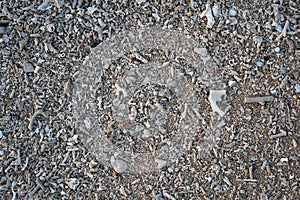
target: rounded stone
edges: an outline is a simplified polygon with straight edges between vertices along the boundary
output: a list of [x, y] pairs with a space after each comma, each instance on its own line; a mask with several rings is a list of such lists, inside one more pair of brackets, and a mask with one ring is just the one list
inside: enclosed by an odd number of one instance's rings
[[236, 16], [237, 12], [234, 10], [232, 8], [229, 12], [229, 15], [233, 17], [234, 16]]
[[111, 162], [113, 169], [118, 173], [125, 173], [123, 172], [127, 171], [128, 167], [127, 163], [121, 160], [117, 159], [112, 159]]

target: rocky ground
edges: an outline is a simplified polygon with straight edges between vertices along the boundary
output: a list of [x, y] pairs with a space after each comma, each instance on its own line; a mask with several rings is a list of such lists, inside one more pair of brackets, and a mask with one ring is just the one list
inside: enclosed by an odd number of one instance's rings
[[0, 5], [0, 142], [0, 199], [300, 199], [299, 183], [300, 175], [299, 163], [300, 147], [300, 1], [275, 0], [257, 1], [238, 0], [232, 1], [123, 0], [103, 1], [63, 0], [35, 1], [1, 0]]

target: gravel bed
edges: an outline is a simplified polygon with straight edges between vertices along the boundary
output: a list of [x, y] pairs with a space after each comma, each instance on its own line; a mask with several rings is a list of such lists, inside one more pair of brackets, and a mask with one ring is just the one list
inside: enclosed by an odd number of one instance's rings
[[194, 199], [300, 199], [300, 147], [300, 1], [276, 0], [254, 1], [240, 0], [236, 1], [156, 0], [89, 0], [35, 0], [31, 1], [1, 0], [0, 8], [0, 199], [153, 199], [157, 200]]

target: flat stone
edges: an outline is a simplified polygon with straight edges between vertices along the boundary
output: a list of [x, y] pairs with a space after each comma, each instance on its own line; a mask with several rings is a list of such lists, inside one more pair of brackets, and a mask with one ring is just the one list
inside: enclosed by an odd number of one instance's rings
[[34, 72], [34, 68], [32, 64], [28, 62], [25, 62], [23, 65], [23, 69], [25, 73], [29, 73]]
[[231, 9], [229, 12], [229, 15], [232, 16], [236, 16], [237, 12], [235, 10]]
[[118, 173], [125, 173], [123, 172], [127, 171], [128, 167], [127, 163], [121, 160], [112, 158], [111, 160], [111, 164], [114, 170]]
[[211, 106], [211, 107], [214, 112], [216, 112], [222, 117], [224, 116], [225, 112], [220, 109], [217, 105], [218, 100], [219, 101], [222, 101], [222, 98], [220, 98], [224, 95], [226, 95], [226, 90], [210, 90], [209, 99]]
[[300, 91], [300, 85], [298, 84], [296, 84], [295, 88], [297, 93], [299, 93]]
[[262, 67], [264, 65], [263, 62], [259, 61], [257, 61], [256, 64], [258, 67]]
[[167, 161], [160, 159], [155, 159], [155, 161], [157, 164], [159, 169], [161, 169], [167, 165]]

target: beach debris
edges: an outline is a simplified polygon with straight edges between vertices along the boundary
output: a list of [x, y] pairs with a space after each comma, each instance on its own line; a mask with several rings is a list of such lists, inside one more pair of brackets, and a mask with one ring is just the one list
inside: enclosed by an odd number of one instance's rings
[[215, 23], [215, 20], [212, 14], [212, 12], [210, 4], [206, 4], [206, 8], [200, 15], [201, 18], [206, 17], [207, 19], [207, 28], [212, 28]]
[[215, 3], [212, 8], [213, 15], [216, 17], [222, 16], [221, 15], [221, 11], [220, 4], [219, 3]]
[[219, 106], [217, 105], [217, 101], [218, 102], [222, 101], [222, 96], [226, 95], [226, 90], [210, 90], [210, 91], [208, 99], [210, 103], [211, 107], [213, 111], [213, 112], [217, 112], [222, 118], [225, 114], [225, 112], [221, 110]]
[[98, 10], [98, 8], [96, 7], [88, 7], [87, 10], [86, 14], [87, 13], [89, 15], [93, 14], [94, 12]]
[[80, 183], [80, 181], [76, 178], [69, 178], [65, 181], [68, 187], [73, 190], [76, 190]]
[[230, 9], [229, 11], [229, 15], [232, 17], [236, 16], [237, 12], [233, 9]]
[[280, 130], [280, 133], [273, 135], [270, 136], [271, 139], [275, 139], [280, 138], [286, 136], [287, 136], [287, 132], [283, 130]]
[[25, 73], [31, 73], [35, 71], [33, 70], [35, 70], [33, 66], [30, 62], [27, 62], [23, 63], [23, 69]]
[[39, 110], [35, 112], [33, 116], [32, 116], [29, 124], [28, 127], [30, 131], [33, 129], [34, 122], [35, 122], [37, 117], [40, 115], [41, 115], [45, 118], [47, 118], [47, 114], [42, 111], [43, 110]]
[[38, 10], [44, 11], [48, 10], [52, 8], [52, 5], [47, 1], [43, 2], [38, 8]]
[[118, 173], [123, 173], [127, 171], [128, 169], [128, 164], [124, 161], [119, 159], [115, 159], [112, 155], [111, 160], [111, 164], [114, 170]]
[[272, 96], [263, 96], [261, 97], [245, 97], [244, 102], [247, 103], [258, 103], [262, 105], [264, 105], [266, 101], [267, 102], [271, 102], [274, 101], [274, 97]]
[[300, 84], [296, 84], [295, 87], [297, 93], [300, 93]]
[[167, 166], [167, 161], [162, 159], [155, 159], [155, 161], [157, 164], [159, 169], [161, 169], [166, 166]]

